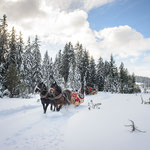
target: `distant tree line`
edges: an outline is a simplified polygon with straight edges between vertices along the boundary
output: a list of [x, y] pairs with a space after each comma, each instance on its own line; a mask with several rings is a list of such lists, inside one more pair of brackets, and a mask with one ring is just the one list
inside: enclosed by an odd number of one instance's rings
[[139, 76], [135, 76], [136, 78], [136, 82], [141, 83], [143, 83], [143, 88], [150, 88], [150, 78], [146, 77]]
[[134, 74], [129, 75], [128, 70], [125, 68], [123, 62], [118, 69], [112, 54], [109, 61], [104, 61], [101, 56], [96, 64], [93, 57], [89, 55], [89, 52], [78, 42], [74, 47], [71, 42], [65, 44], [64, 49], [59, 51], [53, 62], [49, 56], [47, 50], [42, 61], [40, 50], [40, 42], [37, 35], [31, 43], [30, 36], [28, 39], [27, 44], [24, 44], [21, 31], [18, 36], [13, 26], [11, 33], [7, 29], [7, 18], [5, 14], [1, 20], [0, 18], [0, 89], [3, 93], [6, 89], [10, 92], [10, 97], [18, 96], [33, 93], [36, 85], [41, 81], [45, 82], [48, 87], [50, 86], [51, 78], [49, 77], [53, 76], [59, 85], [60, 84], [63, 88], [69, 88], [73, 90], [78, 90], [82, 87], [89, 87], [96, 88], [100, 91], [123, 93], [130, 93], [139, 92], [139, 88], [135, 85], [135, 78]]
[[98, 89], [98, 91], [102, 91], [116, 93], [131, 93], [140, 92], [140, 88], [136, 85], [135, 80], [135, 76], [134, 74], [130, 75], [122, 62], [118, 69], [115, 63], [115, 61], [112, 55], [110, 56], [110, 60], [108, 61], [104, 61], [102, 57], [99, 58], [97, 64], [95, 61], [93, 57], [89, 55], [88, 51], [87, 50], [83, 48], [82, 44], [77, 43], [74, 47], [71, 42], [65, 44], [65, 46], [63, 51], [60, 50], [56, 57], [56, 58], [53, 65], [54, 76], [58, 82], [66, 87], [70, 88], [74, 90], [78, 89], [82, 87], [90, 87]]

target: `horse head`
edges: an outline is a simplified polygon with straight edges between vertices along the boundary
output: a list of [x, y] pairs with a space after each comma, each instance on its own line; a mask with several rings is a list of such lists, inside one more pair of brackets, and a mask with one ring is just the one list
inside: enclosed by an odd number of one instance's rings
[[35, 88], [35, 92], [38, 93], [36, 92], [40, 92], [40, 93], [44, 91], [44, 92], [48, 90], [47, 89], [46, 85], [42, 82], [40, 82]]
[[51, 88], [55, 89], [58, 85], [57, 84], [55, 80], [51, 85]]
[[55, 81], [51, 84], [51, 88], [55, 89], [54, 90], [54, 93], [56, 96], [62, 93], [62, 90], [60, 86], [59, 87], [56, 81]]

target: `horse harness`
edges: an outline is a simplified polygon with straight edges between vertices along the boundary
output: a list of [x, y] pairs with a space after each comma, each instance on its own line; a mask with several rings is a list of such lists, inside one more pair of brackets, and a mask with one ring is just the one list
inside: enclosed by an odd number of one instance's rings
[[[62, 97], [66, 98], [67, 102], [70, 103], [69, 99], [67, 97], [64, 93], [60, 93], [60, 94], [54, 97], [50, 97], [50, 99], [48, 96], [50, 92], [48, 90], [45, 95], [40, 94], [41, 98], [49, 98], [49, 99], [54, 101], [55, 100], [60, 99]], [[40, 92], [41, 92], [41, 89], [37, 87]]]

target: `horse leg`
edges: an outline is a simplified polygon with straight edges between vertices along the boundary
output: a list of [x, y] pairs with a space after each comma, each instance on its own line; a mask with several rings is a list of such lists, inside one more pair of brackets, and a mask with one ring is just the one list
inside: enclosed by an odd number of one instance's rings
[[59, 111], [59, 106], [57, 106], [56, 109], [56, 111]]
[[59, 106], [59, 112], [62, 107], [62, 105]]
[[62, 106], [63, 105], [59, 105], [58, 107], [57, 105], [57, 111], [61, 111], [60, 110]]
[[57, 106], [56, 107], [56, 102], [54, 102], [52, 103], [53, 107], [53, 111], [55, 111], [55, 110]]
[[43, 102], [42, 104], [44, 112], [45, 114], [46, 112], [45, 107], [45, 103]]
[[50, 109], [52, 112], [53, 108], [53, 104], [51, 103]]
[[55, 111], [55, 106], [54, 102], [49, 103], [51, 104], [50, 110], [53, 111]]
[[59, 104], [56, 104], [55, 108], [57, 112], [58, 111], [60, 110], [58, 110]]
[[56, 105], [54, 103], [54, 110], [52, 111], [56, 111]]
[[46, 113], [47, 108], [49, 104], [48, 102], [45, 107], [44, 113]]

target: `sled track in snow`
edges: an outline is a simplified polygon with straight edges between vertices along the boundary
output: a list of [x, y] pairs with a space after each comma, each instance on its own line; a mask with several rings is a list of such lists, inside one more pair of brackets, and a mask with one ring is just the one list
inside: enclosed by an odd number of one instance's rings
[[30, 106], [24, 106], [12, 109], [9, 109], [0, 111], [0, 116], [3, 116], [12, 115], [16, 113], [25, 112], [25, 111], [34, 109], [39, 107], [41, 106], [36, 106], [32, 105], [34, 106], [28, 105]]
[[[85, 108], [84, 106], [79, 107], [75, 108], [71, 106], [67, 107], [65, 107], [59, 112], [51, 112], [48, 107], [47, 114], [43, 114], [42, 104], [36, 103], [33, 105], [29, 105], [29, 104], [14, 108], [1, 110], [0, 113], [0, 123], [2, 127], [1, 129], [2, 133], [0, 134], [4, 135], [0, 137], [0, 145], [1, 149], [6, 150], [38, 150], [49, 150], [47, 149], [56, 150], [61, 150], [63, 149], [64, 137], [64, 128], [66, 128], [66, 125], [69, 119], [75, 114]], [[6, 132], [6, 127], [5, 127], [6, 123], [8, 125], [7, 130]]]

